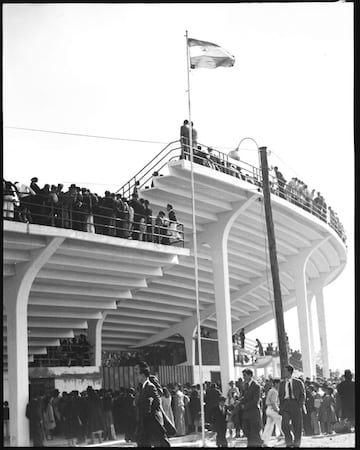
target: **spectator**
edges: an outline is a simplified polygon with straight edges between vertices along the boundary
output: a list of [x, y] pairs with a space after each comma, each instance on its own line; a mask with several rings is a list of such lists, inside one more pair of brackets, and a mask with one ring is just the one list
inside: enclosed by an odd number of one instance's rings
[[52, 440], [53, 438], [53, 434], [52, 436], [53, 431], [56, 427], [56, 425], [54, 413], [53, 408], [50, 401], [51, 397], [50, 396], [46, 396], [44, 400], [43, 409], [43, 426], [45, 434], [45, 438], [48, 440]]
[[14, 212], [15, 210], [15, 204], [17, 207], [20, 203], [17, 193], [16, 187], [13, 183], [9, 181], [3, 180], [3, 218], [9, 220], [13, 220], [15, 216]]
[[260, 341], [258, 340], [260, 339], [256, 339], [257, 344], [256, 345], [257, 351], [259, 356], [264, 356], [264, 352], [263, 347]]
[[28, 402], [26, 409], [26, 416], [29, 420], [30, 424], [30, 436], [32, 439], [34, 447], [44, 447], [44, 442], [43, 423], [41, 403], [39, 395], [35, 394], [33, 398]]
[[192, 385], [191, 387], [190, 398], [190, 402], [189, 406], [191, 417], [191, 422], [192, 426], [191, 431], [199, 431], [200, 419], [201, 408], [200, 399], [200, 395], [196, 385]]
[[3, 404], [3, 427], [4, 439], [7, 440], [10, 438], [9, 425], [9, 405], [8, 401], [4, 401]]
[[140, 226], [140, 222], [142, 218], [144, 218], [145, 214], [145, 210], [142, 204], [138, 198], [138, 194], [133, 194], [129, 204], [133, 209], [134, 210], [134, 214], [132, 232], [132, 239], [137, 240], [139, 240]]
[[154, 237], [154, 241], [155, 243], [164, 244], [168, 244], [169, 242], [167, 235], [168, 230], [167, 229], [164, 218], [165, 218], [165, 214], [163, 211], [159, 211], [157, 217], [155, 218]]
[[312, 388], [312, 393], [314, 401], [314, 408], [311, 414], [311, 420], [313, 435], [318, 435], [320, 434], [320, 430], [319, 413], [322, 401], [322, 397], [319, 392], [319, 385], [315, 382]]
[[97, 435], [100, 444], [102, 441], [102, 435], [104, 431], [104, 423], [101, 411], [101, 399], [97, 396], [95, 391], [89, 386], [87, 389], [87, 401], [88, 411], [89, 429], [89, 433], [91, 437], [91, 444], [94, 444]]
[[321, 425], [321, 430], [325, 435], [329, 434], [333, 434], [333, 426], [337, 420], [335, 412], [335, 402], [333, 394], [333, 388], [329, 386], [324, 386], [324, 390], [325, 394], [322, 400], [322, 405], [321, 403], [319, 414], [319, 418]]
[[192, 139], [192, 145], [193, 149], [197, 149], [198, 145], [197, 141], [198, 139], [198, 135], [197, 131], [194, 127], [193, 122], [191, 122]]
[[139, 229], [139, 240], [142, 241], [146, 241], [146, 232], [147, 228], [146, 221], [146, 213], [145, 200], [141, 198], [140, 201], [140, 202], [142, 206], [142, 213], [140, 218]]
[[215, 383], [211, 383], [210, 388], [206, 390], [205, 397], [204, 396], [205, 408], [205, 418], [206, 422], [210, 422], [211, 411], [212, 411], [214, 407], [218, 405], [219, 399], [222, 394], [219, 389], [218, 390]]
[[262, 442], [261, 438], [260, 438], [261, 422], [260, 401], [261, 391], [260, 385], [253, 379], [253, 372], [249, 369], [244, 369], [243, 374], [246, 385], [243, 399], [242, 400], [242, 424], [244, 433], [247, 438], [247, 446], [261, 446]]
[[135, 441], [136, 414], [135, 397], [135, 388], [129, 388], [126, 394], [123, 398], [123, 417], [125, 436], [125, 442], [131, 442]]
[[308, 436], [312, 436], [313, 434], [312, 421], [312, 414], [314, 410], [314, 400], [312, 388], [310, 381], [308, 378], [305, 382], [305, 406], [306, 412], [304, 409], [303, 412], [303, 421], [304, 435]]
[[269, 442], [275, 425], [276, 433], [277, 437], [280, 437], [281, 431], [282, 416], [280, 415], [279, 404], [279, 393], [280, 379], [276, 378], [273, 381], [273, 386], [268, 392], [266, 398], [266, 423], [262, 435], [263, 442], [265, 446], [269, 446]]
[[171, 395], [167, 387], [165, 385], [163, 388], [163, 394], [161, 397], [161, 404], [163, 411], [166, 415], [169, 421], [175, 426], [175, 422], [172, 407], [171, 408], [172, 399]]
[[167, 204], [168, 217], [169, 221], [169, 237], [170, 243], [175, 242], [182, 239], [181, 238], [180, 234], [177, 230], [177, 220], [175, 212], [172, 205], [171, 204]]
[[103, 414], [104, 432], [104, 440], [116, 440], [116, 436], [115, 431], [112, 410], [113, 404], [113, 400], [110, 391], [106, 391], [102, 399], [102, 410]]
[[348, 419], [353, 427], [355, 426], [355, 382], [352, 380], [353, 376], [350, 370], [345, 370], [344, 375], [344, 381], [338, 384], [336, 388], [341, 400], [341, 419]]
[[210, 412], [210, 421], [212, 426], [212, 430], [216, 432], [216, 447], [228, 447], [227, 439], [226, 438], [227, 422], [228, 412], [228, 408], [225, 404], [226, 398], [221, 395], [218, 400], [217, 405], [213, 406]]
[[278, 185], [279, 189], [279, 195], [281, 198], [285, 198], [285, 190], [286, 180], [281, 172], [279, 171], [277, 166], [275, 166], [274, 169], [277, 180]]
[[15, 187], [16, 187], [20, 203], [18, 212], [19, 216], [19, 220], [26, 223], [31, 223], [32, 221], [31, 213], [29, 207], [31, 203], [31, 199], [35, 196], [35, 193], [30, 187], [23, 183], [15, 182]]
[[185, 426], [186, 434], [188, 434], [191, 432], [192, 426], [192, 422], [190, 410], [190, 400], [189, 391], [188, 389], [184, 387], [183, 391], [184, 397], [185, 421]]
[[240, 393], [238, 388], [235, 384], [233, 380], [232, 380], [227, 384], [229, 384], [229, 388], [227, 394], [227, 405], [233, 405], [235, 401], [234, 402], [234, 397], [236, 396], [240, 397]]
[[190, 135], [189, 122], [188, 120], [184, 120], [183, 124], [180, 128], [180, 132], [181, 152], [181, 159], [188, 159], [189, 157]]
[[174, 390], [175, 388], [174, 397], [174, 405], [173, 409], [174, 417], [176, 432], [176, 436], [183, 436], [186, 434], [185, 415], [184, 395], [181, 389], [181, 385], [175, 382]]
[[153, 242], [153, 227], [152, 210], [149, 205], [149, 201], [145, 199], [144, 202], [145, 213], [146, 229], [146, 241], [149, 242]]
[[239, 334], [241, 348], [244, 348], [245, 344], [245, 335], [244, 328], [241, 328], [241, 330]]

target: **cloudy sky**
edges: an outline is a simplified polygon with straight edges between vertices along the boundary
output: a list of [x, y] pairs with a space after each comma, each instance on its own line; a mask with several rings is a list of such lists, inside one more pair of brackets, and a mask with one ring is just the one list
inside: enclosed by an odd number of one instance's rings
[[[234, 67], [194, 70], [190, 73], [192, 116], [201, 143], [215, 147], [225, 152], [235, 147], [242, 138], [249, 136], [270, 150], [269, 163], [278, 166], [287, 179], [296, 176], [321, 193], [339, 215], [348, 235], [348, 264], [341, 276], [325, 289], [326, 318], [331, 369], [354, 368], [354, 249], [353, 38], [353, 5], [349, 3], [313, 3], [245, 4], [7, 4], [3, 5], [4, 147], [4, 178], [29, 183], [30, 177], [37, 176], [40, 184], [75, 183], [101, 194], [107, 189], [114, 191], [127, 181], [168, 143], [179, 138], [179, 127], [188, 114], [185, 31], [193, 38], [213, 42], [223, 47], [237, 58]], [[285, 324], [292, 348], [300, 349], [296, 309], [285, 314]], [[240, 147], [241, 159], [258, 164], [257, 147], [248, 139]], [[271, 324], [251, 334], [265, 341], [276, 340], [275, 327]], [[15, 129], [11, 127], [96, 136], [89, 137]], [[319, 349], [319, 339], [315, 328], [315, 347]]]

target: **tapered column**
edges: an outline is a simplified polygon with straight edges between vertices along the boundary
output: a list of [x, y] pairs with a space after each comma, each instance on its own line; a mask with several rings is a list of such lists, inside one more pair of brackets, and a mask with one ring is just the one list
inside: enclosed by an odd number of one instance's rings
[[217, 243], [212, 242], [212, 254], [215, 300], [217, 327], [221, 377], [221, 381], [223, 389], [227, 386], [230, 380], [234, 380], [234, 365], [233, 354], [232, 331], [230, 295], [229, 280], [228, 261], [227, 248], [227, 240], [220, 238]]
[[9, 403], [11, 415], [10, 426], [10, 446], [22, 446], [26, 447], [30, 445], [28, 420], [25, 414], [29, 396], [28, 357], [27, 313], [28, 295], [17, 296], [8, 292], [6, 296], [7, 335], [8, 373], [9, 399]]
[[46, 247], [31, 252], [30, 260], [25, 263], [20, 263], [15, 265], [15, 275], [5, 279], [3, 290], [4, 304], [7, 316], [7, 343], [8, 365], [10, 419], [10, 446], [30, 447], [29, 426], [28, 420], [26, 417], [26, 406], [29, 400], [28, 354], [27, 312], [28, 300], [31, 287], [36, 276], [41, 268], [66, 238], [53, 238], [48, 243]]
[[312, 307], [313, 293], [309, 292], [307, 296], [308, 308], [309, 329], [310, 346], [312, 358], [312, 365], [314, 374], [316, 375], [316, 359], [314, 343], [313, 324], [312, 311]]
[[87, 321], [88, 323], [87, 337], [93, 351], [92, 365], [100, 367], [102, 363], [102, 343], [101, 336], [103, 324], [105, 317], [99, 319], [91, 319]]
[[228, 258], [227, 248], [228, 238], [231, 228], [236, 219], [258, 198], [257, 194], [250, 196], [245, 202], [234, 203], [231, 211], [220, 216], [217, 222], [209, 225], [203, 235], [199, 237], [198, 243], [206, 242], [210, 245], [212, 258], [215, 299], [215, 307], [218, 335], [218, 342], [220, 365], [222, 387], [224, 388], [228, 385], [229, 381], [234, 380], [235, 373], [233, 352], [232, 335], [231, 305], [229, 279]]
[[297, 302], [298, 320], [300, 336], [302, 360], [304, 376], [307, 377], [313, 378], [314, 373], [312, 361], [312, 356], [310, 338], [309, 315], [307, 297], [305, 271], [305, 265], [303, 261], [299, 261], [299, 264], [295, 266], [294, 270], [295, 284], [296, 298]]
[[323, 376], [327, 378], [330, 376], [329, 363], [328, 353], [327, 336], [326, 328], [325, 313], [323, 293], [323, 289], [318, 289], [315, 293], [318, 319], [320, 340], [321, 355], [322, 359], [323, 367]]

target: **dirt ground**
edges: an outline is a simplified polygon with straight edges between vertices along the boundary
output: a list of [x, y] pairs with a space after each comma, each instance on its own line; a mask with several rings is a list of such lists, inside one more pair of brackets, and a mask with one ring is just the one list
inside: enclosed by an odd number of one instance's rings
[[[301, 448], [355, 448], [355, 432], [344, 434], [336, 434], [329, 436], [302, 437]], [[197, 433], [181, 437], [170, 438], [171, 447], [194, 448], [199, 448], [203, 447], [201, 433]], [[136, 447], [136, 443], [126, 443], [123, 436], [120, 435], [118, 440], [114, 441], [106, 441], [100, 444], [90, 445], [77, 445], [80, 447], [109, 447], [132, 448]], [[56, 438], [53, 440], [44, 442], [45, 447], [66, 447], [68, 442], [63, 438]], [[228, 444], [230, 448], [246, 448], [246, 438], [240, 438], [238, 439], [228, 439]], [[205, 441], [205, 446], [209, 448], [216, 447], [215, 434], [212, 432], [206, 432]], [[269, 445], [275, 448], [285, 448], [285, 440], [277, 441], [274, 437]], [[10, 444], [5, 441], [3, 446], [6, 447]]]

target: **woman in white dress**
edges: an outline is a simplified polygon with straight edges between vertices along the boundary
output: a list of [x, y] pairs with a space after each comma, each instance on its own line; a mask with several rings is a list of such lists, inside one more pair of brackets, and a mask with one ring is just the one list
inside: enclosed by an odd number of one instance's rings
[[183, 436], [186, 434], [185, 417], [184, 395], [179, 384], [175, 384], [174, 405], [174, 415], [176, 432], [176, 436]]
[[161, 397], [161, 405], [163, 410], [168, 418], [175, 427], [174, 417], [171, 405], [172, 399], [171, 395], [167, 387], [163, 387], [163, 394]]

